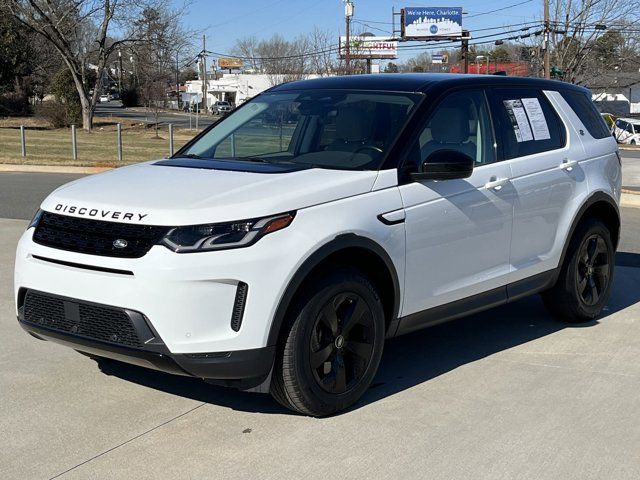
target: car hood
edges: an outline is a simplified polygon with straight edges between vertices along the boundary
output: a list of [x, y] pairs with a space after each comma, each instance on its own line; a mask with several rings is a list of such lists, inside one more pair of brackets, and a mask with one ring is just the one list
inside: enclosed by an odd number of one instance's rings
[[150, 162], [119, 168], [80, 179], [60, 187], [47, 197], [42, 204], [42, 210], [78, 217], [117, 222], [174, 226], [239, 220], [260, 217], [295, 210], [371, 191], [377, 176], [376, 171], [352, 171], [311, 168], [300, 170], [277, 169], [257, 171], [242, 171], [226, 169], [173, 166], [171, 161]]

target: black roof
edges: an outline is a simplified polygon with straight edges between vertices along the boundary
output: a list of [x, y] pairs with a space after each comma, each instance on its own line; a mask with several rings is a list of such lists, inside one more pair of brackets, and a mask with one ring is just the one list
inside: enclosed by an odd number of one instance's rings
[[480, 86], [484, 85], [497, 86], [529, 86], [552, 90], [569, 89], [587, 91], [582, 87], [563, 82], [532, 77], [512, 77], [496, 75], [482, 75], [435, 73], [407, 73], [405, 74], [377, 74], [323, 77], [314, 79], [289, 82], [274, 87], [269, 91], [309, 90], [326, 89], [365, 90], [407, 92], [425, 92], [436, 84], [440, 87], [471, 86]]

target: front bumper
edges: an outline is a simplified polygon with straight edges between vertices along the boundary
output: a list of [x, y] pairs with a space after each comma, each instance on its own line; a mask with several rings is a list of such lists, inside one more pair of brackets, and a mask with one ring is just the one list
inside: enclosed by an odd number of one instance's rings
[[[269, 347], [228, 352], [216, 352], [192, 354], [172, 354], [141, 312], [115, 308], [54, 295], [22, 289], [19, 295], [18, 320], [22, 328], [38, 339], [52, 341], [93, 356], [104, 357], [173, 374], [202, 378], [214, 383], [246, 389], [256, 387], [265, 381], [269, 374], [275, 352], [275, 347]], [[112, 341], [95, 338], [97, 331], [91, 331], [78, 312], [83, 306], [90, 307], [95, 313], [101, 310], [115, 312], [128, 319], [135, 342], [128, 341], [128, 345], [118, 344], [117, 335], [113, 335]], [[29, 295], [40, 297], [64, 306], [58, 310], [49, 303], [46, 310], [37, 311], [32, 304], [26, 303], [25, 298]], [[99, 333], [104, 333], [109, 326], [102, 315]], [[106, 337], [117, 330], [112, 328]]]
[[[18, 306], [20, 289], [27, 289], [143, 313], [172, 354], [195, 354], [203, 352], [224, 352], [254, 350], [269, 346], [268, 338], [273, 316], [291, 272], [295, 271], [296, 257], [283, 256], [282, 232], [275, 232], [249, 248], [188, 254], [177, 254], [162, 246], [155, 246], [143, 257], [132, 259], [96, 256], [50, 248], [36, 243], [32, 239], [33, 229], [29, 229], [19, 242], [16, 257], [14, 287]], [[237, 309], [241, 284], [249, 285], [244, 297], [244, 309]], [[234, 321], [241, 314], [241, 326]]]

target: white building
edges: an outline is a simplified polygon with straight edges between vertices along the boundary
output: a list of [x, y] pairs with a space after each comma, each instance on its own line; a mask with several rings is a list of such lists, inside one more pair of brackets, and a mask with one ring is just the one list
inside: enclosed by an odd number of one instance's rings
[[[207, 106], [210, 108], [216, 101], [227, 101], [233, 105], [237, 106], [243, 103], [248, 99], [266, 90], [272, 86], [274, 75], [258, 74], [231, 73], [233, 74], [224, 74], [217, 80], [209, 79], [207, 87]], [[197, 102], [201, 101], [202, 87], [202, 80], [186, 81], [186, 92], [183, 96], [183, 101], [188, 101]], [[315, 78], [319, 75], [309, 75], [308, 78]]]

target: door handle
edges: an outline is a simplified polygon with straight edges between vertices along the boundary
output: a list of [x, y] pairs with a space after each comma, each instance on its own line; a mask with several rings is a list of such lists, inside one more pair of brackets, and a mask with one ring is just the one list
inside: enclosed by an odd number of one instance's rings
[[496, 176], [492, 176], [489, 181], [485, 184], [485, 188], [488, 189], [492, 189], [498, 191], [510, 180], [507, 178], [502, 178], [498, 179]]
[[405, 209], [400, 209], [381, 214], [377, 216], [380, 221], [386, 225], [395, 225], [404, 222], [406, 218]]
[[560, 169], [568, 171], [572, 171], [573, 167], [577, 166], [578, 162], [574, 160], [570, 160], [565, 158], [562, 162], [560, 166]]

